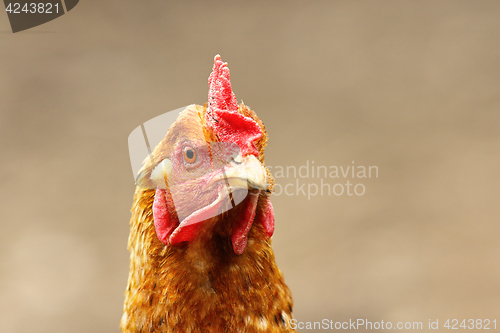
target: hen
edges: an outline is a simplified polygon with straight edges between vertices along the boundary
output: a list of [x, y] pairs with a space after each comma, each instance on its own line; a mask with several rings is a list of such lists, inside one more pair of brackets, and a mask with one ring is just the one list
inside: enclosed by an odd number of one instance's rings
[[294, 332], [288, 325], [292, 315], [292, 296], [276, 264], [270, 240], [274, 230], [274, 212], [269, 198], [273, 187], [272, 177], [264, 163], [264, 150], [267, 140], [267, 134], [263, 123], [252, 110], [243, 104], [238, 105], [230, 84], [228, 67], [217, 54], [209, 81], [209, 101], [205, 106], [191, 105], [181, 112], [164, 137], [145, 161], [139, 174], [132, 208], [131, 227], [128, 246], [131, 253], [129, 277], [121, 323], [121, 332]]

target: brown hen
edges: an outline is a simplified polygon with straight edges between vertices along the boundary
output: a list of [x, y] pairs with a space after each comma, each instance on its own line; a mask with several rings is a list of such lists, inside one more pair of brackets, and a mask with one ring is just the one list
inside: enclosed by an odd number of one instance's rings
[[267, 134], [263, 123], [252, 110], [243, 104], [238, 106], [230, 84], [228, 66], [216, 55], [213, 71], [209, 78], [209, 102], [203, 106], [191, 105], [181, 112], [164, 137], [144, 163], [138, 177], [132, 210], [131, 227], [128, 248], [131, 253], [129, 278], [121, 324], [121, 332], [218, 332], [294, 332], [288, 325], [292, 315], [292, 296], [276, 264], [270, 240], [274, 230], [274, 212], [269, 198], [272, 192], [272, 177], [264, 163], [264, 150], [267, 140]]

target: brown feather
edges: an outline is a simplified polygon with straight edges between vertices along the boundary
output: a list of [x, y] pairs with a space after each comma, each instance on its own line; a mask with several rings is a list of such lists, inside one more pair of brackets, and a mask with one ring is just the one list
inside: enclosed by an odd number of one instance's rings
[[[258, 223], [254, 223], [249, 233], [247, 246], [242, 255], [235, 255], [230, 238], [233, 221], [243, 208], [243, 202], [234, 208], [204, 223], [195, 240], [174, 246], [163, 244], [156, 236], [152, 212], [155, 190], [137, 187], [132, 208], [128, 248], [131, 253], [129, 281], [125, 296], [124, 313], [120, 324], [122, 332], [173, 332], [293, 332], [288, 323], [292, 316], [292, 296], [276, 264], [270, 240], [266, 237], [264, 228]], [[238, 110], [243, 114], [254, 119], [261, 127], [263, 135], [256, 143], [260, 160], [264, 164], [264, 148], [267, 142], [267, 135], [264, 125], [251, 109], [241, 104]], [[163, 145], [169, 140], [168, 136], [155, 150], [156, 158], [145, 165], [145, 174], [164, 156]], [[271, 194], [262, 192], [257, 205], [256, 219], [263, 211], [264, 197]], [[196, 106], [200, 122], [207, 107]], [[268, 190], [272, 191], [272, 179], [268, 169], [269, 183]], [[213, 134], [205, 133], [207, 137]]]

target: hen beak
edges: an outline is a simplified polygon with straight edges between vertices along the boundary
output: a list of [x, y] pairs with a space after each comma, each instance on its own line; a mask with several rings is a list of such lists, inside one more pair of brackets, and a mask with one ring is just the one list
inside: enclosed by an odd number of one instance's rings
[[220, 179], [225, 178], [225, 180], [231, 188], [231, 190], [241, 189], [258, 190], [265, 190], [267, 187], [267, 173], [265, 168], [261, 162], [253, 155], [248, 155], [244, 157], [239, 155], [233, 159], [229, 165], [225, 167], [223, 172], [218, 178]]

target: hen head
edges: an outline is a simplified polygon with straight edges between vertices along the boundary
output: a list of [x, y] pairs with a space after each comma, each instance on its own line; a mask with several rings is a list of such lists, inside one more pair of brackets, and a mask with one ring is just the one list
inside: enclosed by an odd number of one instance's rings
[[152, 209], [156, 234], [162, 244], [176, 246], [191, 242], [207, 233], [218, 233], [222, 236], [230, 237], [234, 253], [242, 255], [247, 244], [248, 233], [254, 223], [260, 223], [264, 228], [266, 237], [271, 237], [274, 230], [274, 216], [268, 196], [272, 189], [272, 179], [264, 163], [264, 149], [267, 139], [267, 133], [262, 122], [253, 111], [243, 104], [238, 105], [230, 83], [229, 70], [218, 54], [214, 61], [213, 70], [209, 77], [209, 89], [208, 102], [205, 106], [191, 105], [181, 112], [176, 120], [170, 127], [164, 138], [155, 148], [150, 157], [146, 160], [137, 180], [139, 186], [155, 190]]

